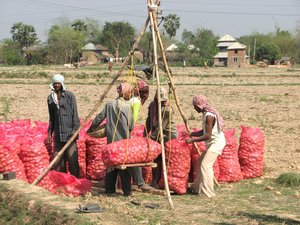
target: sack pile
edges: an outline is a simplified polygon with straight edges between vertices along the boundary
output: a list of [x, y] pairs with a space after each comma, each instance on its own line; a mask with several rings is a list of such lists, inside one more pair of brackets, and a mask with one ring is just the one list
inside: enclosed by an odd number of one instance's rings
[[255, 128], [243, 126], [241, 126], [242, 131], [241, 131], [239, 151], [239, 162], [241, 166], [241, 171], [244, 179], [251, 178], [259, 177], [262, 175], [263, 169], [264, 142], [264, 136], [262, 132], [259, 128]]
[[[188, 182], [188, 178], [191, 164], [190, 149], [189, 145], [185, 141], [181, 141], [174, 139], [165, 144], [166, 163], [167, 169], [167, 175], [168, 179], [169, 189], [179, 194], [184, 194], [187, 192]], [[164, 182], [164, 177], [162, 173], [160, 180], [158, 184], [163, 189], [165, 185]]]

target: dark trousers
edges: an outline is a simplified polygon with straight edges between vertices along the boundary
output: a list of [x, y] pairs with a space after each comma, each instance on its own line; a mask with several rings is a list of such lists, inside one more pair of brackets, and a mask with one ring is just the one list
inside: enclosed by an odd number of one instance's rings
[[[79, 170], [78, 155], [78, 151], [76, 141], [74, 141], [69, 145], [63, 154], [58, 161], [54, 164], [52, 168], [57, 171], [62, 172], [67, 172], [66, 167], [66, 162], [68, 162], [68, 165], [70, 173], [74, 176], [78, 178], [79, 178]], [[62, 142], [54, 140], [54, 158], [63, 147], [66, 143], [67, 142]]]
[[127, 169], [123, 170], [119, 169], [113, 169], [112, 171], [110, 167], [107, 171], [105, 179], [105, 192], [109, 194], [115, 193], [116, 191], [116, 187], [117, 179], [118, 175], [120, 175], [122, 186], [122, 190], [125, 196], [126, 195], [130, 195], [131, 191], [131, 178], [128, 170]]
[[142, 167], [131, 167], [129, 168], [128, 169], [128, 170], [133, 179], [133, 182], [134, 184], [139, 186], [145, 184], [145, 182], [142, 175]]

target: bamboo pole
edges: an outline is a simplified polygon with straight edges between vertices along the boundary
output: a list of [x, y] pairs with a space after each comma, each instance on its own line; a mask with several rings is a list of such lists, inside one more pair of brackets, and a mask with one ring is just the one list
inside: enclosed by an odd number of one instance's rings
[[[154, 13], [153, 17], [155, 18], [154, 20], [154, 24], [156, 33], [160, 48], [162, 56], [164, 67], [165, 65], [165, 69], [170, 82], [170, 85], [173, 91], [176, 105], [179, 111], [184, 123], [187, 130], [189, 132], [191, 131], [189, 127], [188, 128], [187, 120], [181, 107], [179, 101], [178, 97], [176, 93], [176, 88], [173, 81], [168, 65], [164, 48], [160, 34], [158, 31], [158, 27], [156, 21], [156, 14]], [[199, 156], [201, 155], [201, 153], [196, 143], [193, 142], [193, 145], [197, 151]], [[214, 177], [214, 181], [215, 183], [218, 187], [220, 186], [217, 180]]]
[[93, 108], [86, 117], [80, 126], [64, 146], [58, 153], [54, 159], [51, 162], [42, 172], [35, 180], [32, 184], [34, 185], [38, 184], [41, 179], [48, 173], [54, 164], [58, 161], [61, 156], [65, 151], [69, 145], [73, 142], [80, 131], [92, 116], [96, 110], [102, 106], [102, 103], [104, 99], [107, 95], [110, 90], [113, 86], [114, 84], [121, 75], [125, 66], [126, 66], [130, 58], [133, 54], [145, 31], [148, 26], [149, 22], [149, 17], [148, 17], [145, 23], [142, 31], [138, 35], [136, 40], [128, 54], [125, 60], [117, 74], [106, 88], [104, 92]]
[[[153, 45], [154, 63], [155, 73], [156, 77], [157, 91], [158, 111], [158, 115], [160, 142], [162, 149], [162, 161], [164, 180], [165, 188], [167, 196], [171, 209], [174, 209], [174, 205], [171, 196], [169, 188], [167, 175], [165, 153], [163, 135], [162, 125], [161, 108], [161, 104], [160, 91], [161, 93], [160, 87], [160, 83], [158, 71], [157, 47], [156, 37], [156, 33], [158, 33], [157, 28], [156, 24], [154, 20], [157, 18], [153, 16], [156, 12], [152, 10], [149, 6], [148, 10], [150, 19], [150, 23], [152, 32]], [[152, 0], [148, 0], [148, 5], [152, 6]]]

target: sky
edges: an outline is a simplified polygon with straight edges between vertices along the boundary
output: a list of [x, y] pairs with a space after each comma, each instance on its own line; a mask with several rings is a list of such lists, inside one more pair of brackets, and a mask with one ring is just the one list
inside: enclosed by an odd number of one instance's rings
[[[211, 29], [215, 35], [221, 36], [228, 34], [236, 38], [244, 35], [248, 35], [254, 32], [264, 33], [275, 32], [275, 27], [295, 33], [296, 27], [300, 28], [300, 0], [239, 0], [161, 0], [160, 8], [164, 16], [171, 14], [177, 14], [180, 18], [180, 28], [177, 32], [176, 38], [180, 41], [183, 29], [194, 32], [199, 28]], [[10, 30], [14, 23], [21, 22], [34, 26], [38, 37], [41, 41], [47, 41], [47, 33], [50, 27], [57, 22], [59, 17], [66, 17], [71, 20], [87, 18], [92, 18], [98, 21], [101, 25], [106, 22], [121, 21], [126, 21], [133, 25], [138, 32], [142, 29], [147, 17], [147, 0], [86, 0], [82, 1], [76, 0], [0, 0], [0, 40], [7, 38], [11, 38]]]

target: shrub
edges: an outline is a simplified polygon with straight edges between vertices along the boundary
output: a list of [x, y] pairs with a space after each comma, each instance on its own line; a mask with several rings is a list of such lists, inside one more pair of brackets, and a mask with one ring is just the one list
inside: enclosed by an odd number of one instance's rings
[[293, 187], [297, 187], [300, 186], [300, 173], [284, 173], [282, 174], [278, 177], [276, 181], [281, 184], [284, 185]]

